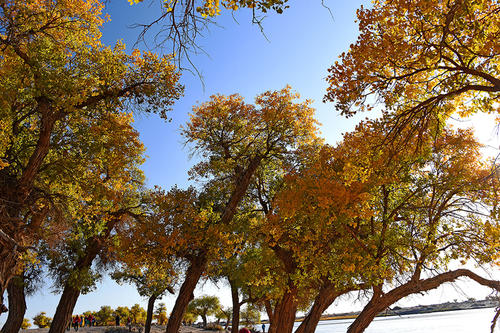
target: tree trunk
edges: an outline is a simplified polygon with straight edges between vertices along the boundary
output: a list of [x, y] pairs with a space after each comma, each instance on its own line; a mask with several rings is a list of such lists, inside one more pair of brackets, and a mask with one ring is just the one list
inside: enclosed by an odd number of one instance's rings
[[273, 314], [273, 310], [272, 305], [270, 301], [266, 299], [264, 302], [265, 308], [267, 314], [269, 319], [268, 318], [269, 324], [268, 333], [274, 333], [274, 329], [273, 320], [274, 315]]
[[153, 295], [149, 297], [148, 302], [147, 312], [147, 316], [145, 324], [145, 329], [144, 333], [150, 333], [151, 326], [153, 314], [154, 306], [157, 296], [155, 295]]
[[500, 281], [490, 280], [484, 278], [466, 269], [457, 269], [459, 270], [450, 271], [425, 279], [414, 278], [402, 285], [386, 293], [379, 291], [374, 293], [372, 298], [355, 320], [348, 328], [347, 333], [360, 333], [364, 331], [374, 319], [376, 315], [383, 311], [391, 305], [403, 298], [412, 294], [428, 291], [434, 289], [447, 282], [452, 282], [461, 277], [467, 277], [475, 281], [480, 284], [491, 288], [500, 291]]
[[344, 293], [349, 291], [342, 292], [338, 291], [332, 283], [329, 281], [323, 284], [315, 300], [311, 309], [297, 329], [294, 333], [314, 333], [322, 314], [335, 300], [339, 296]]
[[[48, 333], [63, 333], [70, 319], [75, 305], [80, 294], [80, 288], [72, 286], [70, 282], [66, 280], [66, 284], [58, 305], [51, 325]], [[112, 230], [118, 222], [121, 216], [114, 216], [106, 225], [106, 230], [99, 236], [94, 236], [89, 238], [86, 245], [85, 252], [81, 258], [75, 263], [74, 270], [75, 271], [87, 270], [91, 268], [93, 262], [103, 247], [103, 245], [110, 235]]]
[[232, 305], [233, 309], [232, 310], [231, 329], [231, 333], [238, 333], [239, 327], [240, 313], [240, 309], [239, 296], [238, 289], [234, 282], [230, 279], [228, 279], [231, 287]]
[[16, 276], [10, 280], [7, 289], [8, 293], [9, 311], [7, 320], [2, 328], [1, 333], [18, 333], [21, 328], [23, 321], [26, 309], [26, 305], [24, 289], [24, 284], [22, 276]]
[[226, 224], [230, 222], [233, 218], [237, 208], [248, 188], [252, 178], [255, 172], [261, 163], [262, 157], [258, 156], [254, 156], [251, 160], [245, 171], [240, 174], [236, 182], [236, 186], [232, 193], [228, 202], [225, 207], [224, 211], [220, 219], [220, 224]]
[[275, 333], [292, 333], [298, 304], [296, 296], [298, 291], [296, 287], [292, 287], [284, 294], [279, 302], [276, 306], [274, 311], [272, 323], [269, 330]]
[[206, 328], [207, 326], [207, 319], [206, 315], [202, 315], [204, 314], [201, 315], [203, 324], [203, 328]]
[[[75, 305], [80, 294], [80, 288], [71, 285], [70, 281], [66, 281], [66, 284], [57, 307], [52, 323], [49, 330], [49, 333], [63, 333], [71, 317]], [[97, 256], [101, 248], [98, 244], [97, 238], [92, 238], [86, 248], [86, 252], [83, 257], [78, 260], [73, 271], [90, 269], [92, 263]], [[105, 235], [109, 235], [109, 230], [107, 230]]]
[[207, 264], [205, 255], [203, 254], [193, 259], [186, 273], [185, 281], [183, 283], [180, 290], [166, 328], [166, 333], [178, 333], [185, 311], [189, 303], [193, 296], [193, 292]]
[[67, 326], [73, 312], [74, 307], [80, 294], [80, 289], [72, 286], [67, 282], [64, 289], [59, 302], [51, 325], [48, 333], [63, 333]]

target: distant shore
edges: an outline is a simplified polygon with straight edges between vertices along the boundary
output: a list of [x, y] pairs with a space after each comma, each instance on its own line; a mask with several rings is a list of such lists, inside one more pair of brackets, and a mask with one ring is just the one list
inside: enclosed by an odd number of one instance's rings
[[[422, 314], [435, 312], [439, 312], [463, 310], [487, 308], [494, 308], [500, 306], [499, 301], [492, 299], [487, 299], [483, 300], [469, 300], [461, 302], [450, 302], [427, 305], [421, 305], [410, 307], [399, 307], [397, 306], [391, 309], [388, 309], [384, 312], [378, 315], [378, 317], [387, 316], [396, 316], [414, 314]], [[320, 320], [331, 320], [352, 319], [357, 317], [360, 312], [355, 312], [334, 314], [327, 314], [322, 316]], [[295, 321], [302, 321], [305, 317], [300, 317]]]

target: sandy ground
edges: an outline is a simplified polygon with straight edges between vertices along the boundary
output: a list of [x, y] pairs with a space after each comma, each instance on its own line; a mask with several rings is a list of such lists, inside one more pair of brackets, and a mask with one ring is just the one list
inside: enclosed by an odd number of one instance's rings
[[[97, 327], [89, 327], [79, 328], [77, 332], [73, 329], [72, 327], [70, 331], [65, 331], [65, 333], [101, 333], [105, 333], [109, 328], [109, 333], [126, 333], [129, 331], [124, 327], [120, 327], [120, 330], [116, 330], [116, 327], [110, 326], [99, 326]], [[179, 333], [198, 333], [203, 332], [203, 329], [189, 326], [181, 326]], [[49, 329], [47, 328], [35, 328], [37, 329], [20, 330], [20, 333], [47, 333]], [[165, 326], [157, 326], [153, 325], [151, 328], [151, 333], [165, 333]], [[133, 328], [132, 331], [134, 333], [138, 333], [137, 328]], [[216, 332], [214, 331], [204, 331], [206, 332]]]

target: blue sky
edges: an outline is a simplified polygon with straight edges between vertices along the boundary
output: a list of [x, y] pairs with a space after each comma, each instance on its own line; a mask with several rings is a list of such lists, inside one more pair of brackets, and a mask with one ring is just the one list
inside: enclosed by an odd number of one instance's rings
[[[318, 119], [322, 124], [322, 133], [328, 142], [333, 144], [341, 139], [342, 133], [353, 129], [356, 123], [365, 116], [347, 120], [337, 115], [332, 104], [325, 104], [321, 101], [326, 88], [327, 68], [356, 40], [358, 31], [354, 13], [363, 3], [367, 5], [369, 1], [325, 1], [332, 11], [333, 17], [321, 4], [321, 0], [298, 1], [289, 0], [290, 7], [282, 15], [270, 14], [263, 23], [267, 40], [261, 33], [259, 28], [251, 23], [250, 11], [236, 12], [234, 18], [228, 14], [219, 17], [218, 22], [222, 27], [213, 27], [199, 42], [208, 55], [193, 56], [193, 60], [203, 75], [205, 88], [198, 77], [188, 72], [184, 73], [181, 80], [185, 87], [185, 95], [173, 108], [170, 114], [172, 121], [166, 122], [153, 115], [137, 115], [135, 124], [146, 147], [148, 158], [143, 167], [149, 186], [159, 185], [167, 189], [176, 184], [184, 188], [188, 182], [187, 171], [194, 162], [189, 156], [189, 148], [183, 145], [179, 129], [186, 121], [192, 106], [208, 99], [210, 95], [217, 93], [225, 94], [240, 93], [249, 103], [259, 93], [272, 89], [279, 89], [289, 84], [304, 98], [313, 99]], [[132, 23], [147, 23], [158, 14], [158, 0], [130, 6], [126, 0], [111, 0], [106, 10], [111, 16], [111, 21], [105, 24], [102, 30], [105, 44], [114, 44], [116, 40], [122, 39], [129, 49], [133, 46], [140, 30], [128, 28]], [[95, 292], [79, 297], [74, 314], [89, 310], [98, 310], [102, 305], [119, 306], [131, 306], [138, 302], [145, 307], [146, 303], [131, 286], [119, 286], [106, 277]], [[28, 308], [25, 318], [31, 318], [42, 310], [52, 317], [60, 295], [52, 295], [49, 280], [44, 287], [35, 295], [27, 299]], [[204, 287], [197, 289], [196, 296], [203, 294], [219, 295], [225, 305], [230, 305], [230, 293], [225, 286], [215, 287], [208, 283]], [[415, 298], [410, 302], [429, 302], [466, 297], [452, 289], [441, 289], [426, 300]], [[176, 297], [170, 296], [164, 299], [169, 312], [172, 308]], [[351, 303], [339, 303], [338, 312], [352, 309]], [[483, 297], [487, 292], [483, 289], [477, 289], [476, 296]], [[145, 45], [139, 44], [138, 48], [145, 49]], [[0, 323], [7, 317], [1, 316]]]

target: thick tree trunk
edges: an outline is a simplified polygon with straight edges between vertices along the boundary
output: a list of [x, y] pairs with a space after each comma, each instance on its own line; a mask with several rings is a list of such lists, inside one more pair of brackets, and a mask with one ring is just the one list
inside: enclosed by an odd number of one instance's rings
[[[48, 333], [64, 333], [64, 331], [67, 326], [73, 312], [74, 307], [80, 294], [80, 288], [72, 286], [70, 282], [67, 281], [59, 302], [51, 325]], [[83, 257], [79, 259], [75, 265], [74, 270], [78, 271], [90, 269], [92, 263], [97, 256], [101, 248], [96, 238], [90, 240], [85, 253]], [[103, 237], [107, 237], [110, 231], [108, 229]]]
[[434, 289], [447, 282], [452, 282], [461, 277], [467, 277], [475, 281], [480, 284], [491, 288], [500, 291], [500, 281], [490, 280], [484, 278], [466, 269], [460, 269], [452, 271], [446, 272], [430, 278], [424, 279], [415, 278], [400, 286], [386, 293], [382, 293], [381, 291], [375, 292], [372, 298], [355, 320], [348, 328], [347, 333], [360, 333], [364, 331], [374, 319], [376, 315], [383, 311], [396, 302], [405, 297], [416, 293], [428, 291]]
[[144, 333], [150, 333], [152, 320], [153, 316], [154, 304], [156, 300], [157, 296], [155, 295], [153, 295], [149, 297], [148, 302], [147, 312], [147, 316], [145, 324], [145, 329]]
[[[70, 319], [75, 305], [80, 294], [80, 289], [71, 285], [69, 281], [66, 281], [66, 284], [62, 294], [49, 330], [49, 333], [63, 333]], [[119, 214], [108, 221], [104, 233], [99, 236], [94, 236], [88, 239], [85, 251], [86, 251], [80, 259], [76, 263], [74, 267], [75, 271], [87, 270], [91, 268], [93, 262], [103, 247], [103, 245], [110, 235], [112, 230], [118, 222], [120, 218]]]
[[51, 325], [48, 333], [63, 333], [67, 326], [73, 312], [74, 307], [80, 294], [80, 289], [74, 287], [67, 283], [64, 289], [59, 302]]
[[207, 326], [207, 319], [206, 315], [202, 315], [204, 314], [201, 315], [203, 324], [203, 328], [206, 328]]
[[7, 289], [8, 293], [9, 311], [7, 320], [2, 328], [1, 333], [18, 333], [21, 328], [26, 310], [26, 305], [24, 289], [24, 282], [22, 276], [16, 276], [10, 280]]
[[297, 329], [294, 333], [314, 333], [316, 328], [323, 313], [335, 300], [339, 296], [344, 293], [349, 291], [342, 292], [338, 291], [332, 283], [328, 281], [322, 285], [318, 295], [315, 300], [311, 309]]
[[185, 281], [183, 282], [167, 325], [166, 329], [166, 333], [178, 333], [185, 311], [189, 303], [193, 296], [193, 292], [207, 264], [205, 255], [203, 254], [191, 261], [191, 263], [186, 273]]
[[238, 289], [234, 282], [232, 280], [228, 279], [230, 284], [231, 289], [232, 303], [232, 308], [233, 306], [231, 325], [231, 333], [238, 333], [239, 327], [240, 313], [240, 309], [239, 296]]
[[275, 333], [292, 333], [295, 320], [296, 313], [298, 305], [297, 298], [297, 293], [298, 291], [296, 287], [292, 287], [285, 293], [277, 305], [274, 311], [272, 323], [269, 330]]

